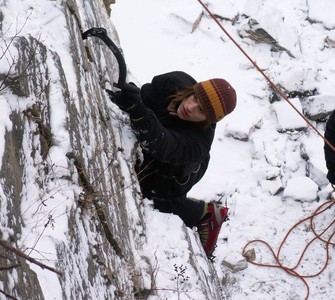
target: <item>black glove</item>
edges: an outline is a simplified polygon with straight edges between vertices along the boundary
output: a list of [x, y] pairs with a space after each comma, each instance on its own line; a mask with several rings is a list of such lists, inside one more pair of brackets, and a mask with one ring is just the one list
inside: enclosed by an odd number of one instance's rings
[[121, 90], [125, 92], [140, 93], [140, 88], [135, 85], [135, 83], [131, 82], [127, 83], [125, 83], [121, 88]]
[[143, 118], [146, 113], [146, 109], [141, 100], [140, 90], [135, 84], [131, 83], [126, 83], [121, 89], [121, 91], [116, 91], [116, 92], [106, 89], [111, 101], [115, 104], [122, 110], [128, 113], [133, 121], [138, 121]]
[[125, 108], [121, 108], [123, 107], [118, 103], [121, 103], [120, 96], [121, 98], [121, 91], [111, 91], [113, 90], [106, 89], [106, 93], [107, 92], [109, 97], [111, 101], [112, 102], [118, 106], [119, 108], [123, 110]]

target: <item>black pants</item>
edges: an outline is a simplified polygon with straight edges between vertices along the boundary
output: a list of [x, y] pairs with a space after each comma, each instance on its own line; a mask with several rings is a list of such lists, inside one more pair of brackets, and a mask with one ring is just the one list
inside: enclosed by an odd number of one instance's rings
[[187, 198], [188, 197], [184, 196], [169, 199], [153, 198], [154, 204], [154, 208], [159, 210], [160, 212], [167, 213], [172, 213], [179, 216], [182, 219], [186, 226], [192, 228], [198, 224], [204, 212], [205, 202], [201, 200], [197, 200], [192, 198]]
[[205, 202], [203, 201], [185, 197], [189, 191], [203, 176], [207, 168], [209, 159], [209, 154], [200, 164], [196, 170], [188, 175], [186, 183], [184, 179], [178, 180], [173, 176], [168, 177], [159, 166], [155, 166], [156, 159], [147, 159], [147, 161], [140, 166], [136, 165], [135, 169], [136, 171], [143, 196], [154, 201], [154, 208], [163, 213], [172, 213], [179, 216], [182, 219], [186, 226], [192, 228], [198, 224], [204, 212]]

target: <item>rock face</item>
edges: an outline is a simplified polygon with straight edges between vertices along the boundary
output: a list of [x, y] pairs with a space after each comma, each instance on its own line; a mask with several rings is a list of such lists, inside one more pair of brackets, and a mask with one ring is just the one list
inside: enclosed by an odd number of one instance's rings
[[[123, 172], [132, 173], [132, 162], [120, 162], [122, 143], [117, 123], [113, 118], [118, 118], [110, 107], [104, 89], [111, 86], [118, 74], [118, 67], [111, 51], [96, 41], [82, 42], [81, 33], [95, 24], [102, 24], [115, 39], [115, 33], [102, 1], [64, 1], [51, 12], [64, 18], [64, 30], [68, 32], [70, 39], [63, 35], [60, 27], [58, 38], [68, 44], [69, 52], [67, 56], [35, 36], [19, 32], [13, 35], [4, 33], [2, 37], [2, 57], [10, 63], [8, 68], [1, 67], [0, 81], [2, 109], [7, 109], [9, 117], [1, 128], [6, 128], [2, 140], [4, 151], [0, 169], [1, 187], [0, 191], [1, 223], [0, 238], [33, 258], [43, 259], [44, 263], [65, 273], [61, 276], [41, 268], [0, 246], [0, 270], [7, 270], [0, 272], [0, 298], [6, 294], [18, 299], [133, 299], [145, 290], [144, 271], [139, 269], [134, 253], [145, 239], [129, 229], [133, 227], [129, 220], [133, 219], [143, 229], [140, 201], [129, 202], [125, 201]], [[13, 21], [7, 13], [11, 8], [5, 3], [2, 8], [1, 19], [2, 33], [6, 30], [5, 26]], [[52, 230], [64, 226], [64, 232], [59, 236]], [[136, 196], [137, 189], [136, 185], [131, 189]], [[49, 253], [40, 252], [42, 248], [48, 249]], [[150, 261], [145, 261], [142, 265], [150, 266]], [[111, 1], [104, 1], [108, 8]]]
[[[129, 120], [108, 98], [105, 88], [111, 89], [118, 78], [118, 64], [112, 52], [99, 40], [93, 37], [83, 41], [82, 33], [92, 27], [104, 27], [113, 40], [118, 43], [117, 34], [108, 15], [111, 1], [53, 1], [17, 0], [1, 3], [0, 28], [0, 148], [0, 300], [10, 297], [14, 299], [146, 299], [150, 295], [165, 298], [183, 293], [205, 299], [222, 299], [223, 288], [215, 270], [203, 253], [197, 234], [180, 224], [180, 238], [176, 237], [176, 243], [183, 242], [184, 248], [182, 263], [189, 266], [188, 270], [197, 284], [192, 286], [187, 281], [180, 285], [179, 275], [161, 271], [156, 252], [151, 250], [150, 239], [156, 238], [146, 225], [154, 212], [150, 202], [142, 199], [136, 176], [133, 170], [137, 152], [137, 146], [129, 126]], [[166, 250], [162, 245], [163, 256], [174, 257], [178, 246]], [[24, 12], [17, 17], [16, 11]], [[173, 263], [165, 269], [173, 268]]]

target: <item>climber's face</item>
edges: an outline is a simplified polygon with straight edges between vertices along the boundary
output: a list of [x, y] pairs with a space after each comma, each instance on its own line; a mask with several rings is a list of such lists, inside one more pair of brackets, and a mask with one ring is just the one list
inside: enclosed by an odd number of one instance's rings
[[195, 96], [195, 95], [188, 96], [190, 97], [184, 99], [179, 106], [177, 110], [177, 114], [179, 118], [185, 120], [185, 121], [196, 122], [202, 122], [206, 120], [206, 117], [202, 108], [198, 100]]

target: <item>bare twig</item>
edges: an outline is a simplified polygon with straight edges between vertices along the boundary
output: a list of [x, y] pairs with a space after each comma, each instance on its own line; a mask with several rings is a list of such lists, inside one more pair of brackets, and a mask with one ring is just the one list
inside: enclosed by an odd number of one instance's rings
[[14, 264], [16, 265], [4, 266], [5, 267], [0, 266], [0, 271], [5, 271], [13, 269], [18, 267], [22, 265], [19, 264]]
[[203, 10], [193, 24], [191, 32], [192, 33], [197, 29], [201, 21], [204, 14]]
[[62, 276], [64, 273], [64, 272], [48, 266], [29, 256], [20, 250], [12, 246], [8, 243], [6, 241], [0, 240], [0, 246], [4, 247], [5, 248], [11, 252], [28, 261], [36, 265], [37, 265], [43, 269], [46, 269], [55, 273]]
[[14, 300], [18, 300], [18, 299], [12, 296], [4, 291], [0, 289], [0, 293], [4, 294], [7, 298]]

